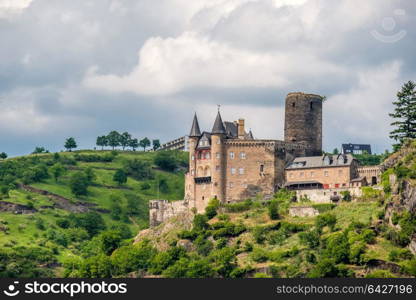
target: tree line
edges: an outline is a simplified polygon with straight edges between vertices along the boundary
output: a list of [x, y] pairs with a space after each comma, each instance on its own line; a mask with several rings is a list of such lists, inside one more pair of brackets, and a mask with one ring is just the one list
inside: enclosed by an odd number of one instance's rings
[[111, 147], [114, 151], [116, 147], [122, 147], [122, 150], [124, 150], [128, 147], [135, 151], [139, 147], [143, 148], [143, 152], [147, 150], [145, 149], [151, 146], [153, 150], [157, 150], [160, 146], [160, 141], [157, 139], [151, 141], [146, 137], [140, 140], [133, 138], [131, 134], [127, 132], [120, 133], [116, 131], [112, 131], [107, 135], [97, 137], [96, 145], [101, 147], [103, 151], [104, 147]]

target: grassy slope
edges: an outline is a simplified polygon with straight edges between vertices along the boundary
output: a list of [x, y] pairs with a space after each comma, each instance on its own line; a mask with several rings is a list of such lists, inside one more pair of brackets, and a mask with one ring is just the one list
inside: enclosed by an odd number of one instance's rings
[[[115, 171], [103, 168], [121, 168], [123, 160], [135, 158], [152, 162], [154, 157], [155, 153], [132, 152], [121, 152], [112, 163], [92, 163], [78, 162], [76, 168], [84, 169], [92, 166], [96, 175], [95, 186], [90, 186], [88, 196], [80, 198], [80, 200], [97, 204], [97, 208], [110, 209], [111, 205], [110, 195], [117, 195], [125, 202], [125, 195], [132, 194], [141, 198], [142, 213], [128, 224], [133, 233], [148, 226], [148, 218], [147, 201], [157, 197], [157, 178], [165, 178], [169, 186], [169, 193], [160, 192], [160, 198], [171, 200], [183, 199], [183, 184], [184, 177], [182, 172], [172, 173], [155, 170], [156, 176], [155, 180], [138, 181], [129, 177], [126, 185], [127, 189], [114, 189], [106, 187], [118, 185], [112, 180]], [[46, 232], [36, 227], [36, 220], [40, 218], [44, 221], [46, 229], [56, 226], [56, 220], [61, 216], [68, 215], [68, 212], [60, 209], [48, 209], [47, 206], [52, 206], [53, 202], [45, 196], [20, 190], [12, 190], [9, 198], [3, 199], [5, 201], [24, 205], [31, 201], [39, 212], [29, 215], [18, 215], [7, 212], [0, 212], [0, 221], [6, 222], [9, 229], [8, 235], [0, 230], [0, 247], [43, 245], [42, 235]], [[56, 183], [53, 177], [41, 183], [32, 184], [33, 187], [40, 188], [72, 200], [77, 201], [76, 197], [71, 193], [68, 183], [70, 175], [79, 170], [68, 170]], [[108, 227], [121, 222], [112, 220], [109, 215], [102, 213]], [[91, 154], [102, 154], [102, 151], [80, 151], [76, 153]], [[61, 249], [60, 256], [70, 255], [72, 251], [65, 249]], [[151, 188], [147, 190], [140, 189], [143, 183], [149, 183]], [[74, 153], [60, 153], [61, 156], [72, 156]], [[46, 159], [49, 155], [42, 154]]]

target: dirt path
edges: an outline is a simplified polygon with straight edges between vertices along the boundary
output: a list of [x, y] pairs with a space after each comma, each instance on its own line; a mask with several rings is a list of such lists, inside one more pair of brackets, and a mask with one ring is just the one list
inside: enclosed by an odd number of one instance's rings
[[72, 212], [77, 213], [87, 212], [93, 207], [97, 205], [92, 203], [79, 202], [73, 203], [75, 202], [71, 200], [45, 190], [40, 189], [27, 185], [21, 184], [20, 183], [19, 188], [26, 191], [46, 196], [54, 202], [56, 207], [59, 208]]

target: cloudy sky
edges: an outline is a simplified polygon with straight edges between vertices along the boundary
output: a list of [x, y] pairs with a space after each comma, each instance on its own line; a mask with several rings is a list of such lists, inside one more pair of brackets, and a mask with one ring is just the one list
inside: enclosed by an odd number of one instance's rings
[[61, 151], [65, 137], [74, 136], [82, 148], [93, 147], [97, 136], [112, 130], [127, 131], [138, 137], [159, 138], [164, 141], [186, 134], [191, 124], [194, 110], [199, 114], [201, 127], [210, 130], [215, 117], [217, 104], [222, 104], [223, 119], [234, 120], [242, 116], [257, 138], [283, 138], [284, 97], [288, 92], [301, 91], [323, 95], [328, 99], [324, 106], [324, 148], [330, 151], [344, 142], [371, 143], [378, 153], [390, 147], [389, 130], [391, 103], [403, 82], [415, 79], [416, 9], [415, 1], [395, 0], [191, 0], [0, 0], [0, 150], [15, 155], [29, 153], [37, 146], [43, 146], [52, 151]]

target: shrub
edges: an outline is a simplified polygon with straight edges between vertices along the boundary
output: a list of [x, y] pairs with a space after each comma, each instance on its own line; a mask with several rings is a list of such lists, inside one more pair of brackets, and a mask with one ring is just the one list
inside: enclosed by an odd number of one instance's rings
[[369, 244], [373, 244], [375, 241], [376, 233], [371, 229], [365, 229], [361, 234], [362, 239], [367, 243]]
[[389, 253], [389, 260], [396, 262], [403, 260], [409, 260], [415, 257], [409, 249], [401, 249], [395, 250], [397, 249], [393, 250]]
[[352, 263], [357, 264], [361, 264], [362, 262], [362, 256], [365, 252], [366, 246], [366, 244], [362, 242], [356, 242], [350, 246], [349, 261]]
[[208, 218], [206, 215], [198, 214], [194, 217], [193, 221], [193, 225], [194, 229], [198, 231], [199, 230], [204, 230], [209, 228], [208, 219]]
[[365, 278], [378, 278], [376, 279], [383, 278], [398, 278], [390, 272], [386, 270], [376, 270], [366, 275]]
[[253, 201], [249, 199], [250, 200], [248, 200], [241, 202], [226, 204], [224, 206], [227, 212], [241, 212], [246, 211], [250, 209], [253, 203]]
[[316, 230], [312, 230], [314, 231], [306, 232], [301, 232], [299, 235], [299, 236], [301, 243], [302, 243], [311, 249], [315, 249], [315, 248], [319, 247], [320, 243], [320, 236], [318, 231]]
[[267, 261], [269, 257], [269, 253], [263, 248], [255, 247], [257, 248], [254, 248], [250, 255], [250, 256], [253, 260], [254, 261], [259, 263], [261, 262], [265, 262]]
[[313, 208], [319, 211], [321, 214], [331, 210], [335, 208], [336, 206], [335, 204], [329, 203], [323, 203], [321, 204], [316, 204], [312, 205]]
[[277, 200], [273, 200], [269, 202], [268, 209], [268, 214], [271, 220], [277, 220], [279, 218], [279, 214], [278, 212], [279, 208]]
[[308, 277], [311, 278], [325, 278], [346, 277], [350, 277], [354, 276], [352, 271], [347, 269], [344, 265], [337, 265], [334, 260], [328, 259], [324, 259], [320, 261], [319, 261], [313, 269], [309, 272]]
[[350, 246], [347, 238], [346, 234], [342, 232], [338, 232], [329, 236], [325, 241], [325, 249], [323, 255], [328, 258], [334, 259], [337, 264], [343, 262], [348, 263], [349, 259]]
[[207, 256], [213, 248], [213, 244], [210, 240], [205, 238], [205, 236], [201, 235], [197, 238], [195, 239], [194, 244], [199, 255]]
[[315, 224], [318, 229], [318, 230], [322, 230], [325, 226], [328, 226], [332, 232], [333, 230], [334, 232], [335, 226], [337, 221], [335, 215], [329, 214], [328, 213], [326, 214], [319, 215], [316, 217]]
[[351, 193], [348, 191], [343, 191], [341, 192], [342, 198], [342, 200], [348, 202], [350, 202], [352, 199]]

